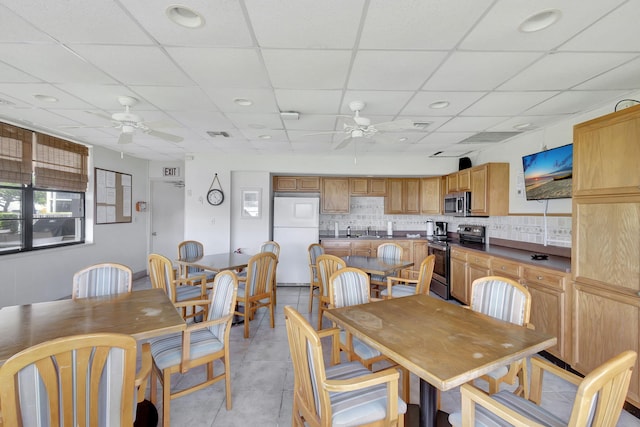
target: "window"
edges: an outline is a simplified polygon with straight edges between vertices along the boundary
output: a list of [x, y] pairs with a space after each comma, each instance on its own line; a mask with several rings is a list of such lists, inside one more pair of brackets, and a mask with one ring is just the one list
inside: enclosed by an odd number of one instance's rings
[[85, 234], [85, 192], [88, 180], [87, 171], [88, 151], [87, 147], [47, 135], [36, 133], [7, 124], [0, 123], [0, 254], [33, 250], [64, 245], [83, 243]]

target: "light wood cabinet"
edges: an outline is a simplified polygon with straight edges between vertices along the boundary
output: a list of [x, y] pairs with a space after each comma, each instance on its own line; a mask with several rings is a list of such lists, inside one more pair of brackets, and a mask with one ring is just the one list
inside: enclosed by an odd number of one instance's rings
[[[351, 255], [358, 256], [375, 256], [377, 251], [378, 243], [377, 241], [374, 242], [370, 240], [360, 240], [351, 242]], [[374, 243], [373, 248], [372, 243]]]
[[322, 213], [350, 213], [349, 178], [335, 178], [323, 177], [321, 181], [322, 186], [321, 197]]
[[446, 176], [446, 184], [447, 190], [445, 194], [446, 194], [459, 191], [458, 190], [458, 173], [456, 172], [457, 173], [452, 173]]
[[467, 262], [467, 271], [468, 269], [467, 278], [467, 295], [471, 296], [473, 280], [491, 275], [490, 264], [490, 257], [478, 252], [468, 253]]
[[440, 177], [420, 178], [420, 214], [440, 214], [443, 197], [441, 193], [441, 183], [442, 181]]
[[521, 275], [521, 267], [519, 263], [504, 259], [500, 258], [491, 258], [491, 275], [504, 277], [512, 279], [516, 281], [520, 281]]
[[387, 195], [385, 199], [385, 214], [420, 214], [420, 178], [387, 178]]
[[322, 240], [321, 244], [326, 254], [334, 255], [340, 257], [347, 256], [351, 255], [351, 242], [347, 241], [333, 240]]
[[378, 178], [357, 177], [353, 178], [349, 178], [350, 190], [350, 194], [353, 196], [385, 197], [387, 193], [386, 182], [386, 178]]
[[320, 177], [316, 176], [304, 176], [300, 177], [292, 176], [274, 176], [274, 181], [273, 185], [274, 191], [285, 192], [320, 192]]
[[463, 169], [463, 170], [456, 172], [447, 175], [447, 193], [463, 191], [471, 191], [471, 180], [470, 169]]
[[470, 296], [468, 290], [467, 265], [467, 258], [468, 252], [458, 248], [452, 248], [450, 254], [450, 292], [452, 296], [463, 303], [468, 305], [470, 302]]
[[[574, 284], [573, 300], [572, 367], [583, 373], [589, 372], [614, 355], [628, 349], [640, 352], [640, 336], [637, 331], [640, 324], [640, 238], [640, 176], [637, 165], [640, 157], [640, 106], [635, 106], [574, 126], [573, 158], [572, 273]], [[637, 360], [633, 372], [627, 399], [636, 406], [640, 405], [640, 364]]]
[[508, 215], [509, 205], [509, 163], [487, 163], [470, 169], [471, 213], [475, 215], [489, 216], [493, 215], [504, 216]]

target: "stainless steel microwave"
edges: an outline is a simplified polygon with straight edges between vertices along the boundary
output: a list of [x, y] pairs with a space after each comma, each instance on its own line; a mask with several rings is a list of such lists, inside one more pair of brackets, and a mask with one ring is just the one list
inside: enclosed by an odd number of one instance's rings
[[462, 217], [469, 216], [471, 215], [470, 208], [471, 210], [471, 192], [458, 192], [445, 195], [444, 200], [444, 214], [446, 215]]

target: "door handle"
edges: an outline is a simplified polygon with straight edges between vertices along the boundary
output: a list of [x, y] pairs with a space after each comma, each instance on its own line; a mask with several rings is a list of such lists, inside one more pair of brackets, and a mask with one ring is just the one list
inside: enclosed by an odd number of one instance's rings
[[157, 236], [157, 232], [152, 232], [152, 236]]

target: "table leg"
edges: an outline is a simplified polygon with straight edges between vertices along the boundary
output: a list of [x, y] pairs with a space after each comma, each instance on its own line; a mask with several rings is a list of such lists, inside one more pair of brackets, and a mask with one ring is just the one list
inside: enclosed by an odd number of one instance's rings
[[419, 425], [422, 427], [450, 427], [448, 420], [448, 414], [438, 410], [437, 405], [438, 390], [426, 381], [420, 378], [420, 417]]

